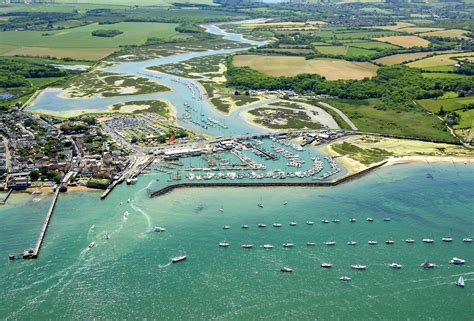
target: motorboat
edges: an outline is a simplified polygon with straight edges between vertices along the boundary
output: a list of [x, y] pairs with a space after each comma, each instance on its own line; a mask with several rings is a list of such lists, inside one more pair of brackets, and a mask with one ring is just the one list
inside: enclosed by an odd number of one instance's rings
[[292, 271], [294, 270], [289, 267], [283, 267], [279, 270], [282, 272], [294, 272]]
[[314, 222], [312, 221], [306, 221], [306, 224], [309, 225], [314, 225]]
[[347, 245], [349, 245], [353, 246], [357, 244], [357, 242], [355, 241], [351, 241], [347, 242]]
[[401, 269], [402, 267], [403, 266], [397, 263], [392, 263], [388, 266], [391, 268], [396, 269]]
[[262, 228], [266, 228], [266, 224], [261, 223], [257, 225], [259, 226], [257, 227]]
[[415, 243], [415, 240], [413, 239], [405, 239], [405, 243]]
[[225, 230], [230, 229], [230, 226], [229, 225], [225, 225], [224, 224], [223, 229], [227, 229]]
[[323, 243], [325, 244], [324, 245], [332, 246], [336, 244], [336, 242], [334, 241], [327, 241]]
[[317, 244], [314, 242], [307, 242], [306, 245], [309, 246], [314, 246]]
[[244, 229], [248, 229], [249, 227], [249, 225], [245, 224], [241, 225], [241, 228]]
[[355, 218], [350, 218], [349, 222], [353, 223], [357, 221]]
[[266, 249], [272, 249], [273, 247], [274, 246], [270, 244], [267, 244], [263, 245], [263, 248]]
[[376, 245], [377, 243], [377, 241], [373, 240], [369, 240], [368, 243], [370, 245]]
[[324, 268], [332, 268], [332, 264], [330, 263], [325, 262], [321, 264], [321, 267]]
[[125, 218], [128, 217], [129, 213], [130, 212], [126, 211], [123, 213], [123, 215]]
[[106, 233], [105, 238], [105, 239], [109, 240], [107, 239], [110, 239], [110, 234]]
[[449, 262], [450, 264], [457, 265], [461, 265], [465, 264], [465, 260], [455, 257], [453, 257]]
[[291, 226], [296, 226], [297, 224], [297, 222], [293, 221], [288, 224]]
[[465, 285], [463, 276], [461, 275], [458, 279], [456, 283], [454, 283], [458, 286], [463, 288]]
[[226, 241], [221, 242], [219, 243], [219, 247], [228, 247], [230, 244]]
[[390, 245], [395, 244], [395, 241], [391, 240], [386, 240], [385, 243], [386, 244]]
[[375, 220], [373, 218], [369, 217], [366, 219], [368, 222], [372, 222]]
[[286, 201], [282, 204], [285, 205], [289, 204], [288, 203], [288, 201]]
[[347, 282], [351, 281], [351, 278], [347, 276], [343, 276], [339, 278], [341, 279], [339, 280]]
[[442, 240], [444, 242], [452, 242], [453, 240], [453, 238], [448, 236], [447, 237], [443, 237]]
[[89, 228], [92, 230], [96, 229], [95, 228], [95, 225], [93, 225]]
[[244, 244], [243, 243], [242, 248], [246, 249], [250, 249], [254, 247], [253, 246], [252, 244]]
[[153, 229], [154, 232], [162, 232], [166, 231], [166, 229], [162, 227], [158, 226], [155, 226]]
[[432, 239], [426, 238], [422, 240], [424, 243], [432, 243], [436, 242]]
[[328, 220], [324, 219], [320, 221], [324, 224], [328, 224], [330, 222]]
[[184, 255], [182, 256], [173, 257], [171, 260], [172, 263], [177, 263], [183, 261], [187, 259], [187, 256]]
[[129, 185], [133, 185], [137, 183], [138, 179], [136, 178], [129, 178], [126, 180], [126, 184]]
[[282, 224], [280, 223], [273, 223], [273, 227], [280, 228], [278, 227], [282, 227]]
[[356, 265], [351, 265], [351, 268], [357, 270], [363, 270], [367, 269], [367, 266], [359, 264], [354, 264]]
[[96, 244], [96, 243], [97, 242], [93, 241], [88, 245], [88, 249], [89, 247], [90, 249], [94, 247]]
[[424, 269], [430, 269], [435, 267], [435, 264], [431, 263], [427, 261], [425, 261], [422, 265], [421, 263], [421, 267]]
[[294, 247], [294, 244], [292, 243], [286, 242], [281, 245], [285, 248], [289, 248]]

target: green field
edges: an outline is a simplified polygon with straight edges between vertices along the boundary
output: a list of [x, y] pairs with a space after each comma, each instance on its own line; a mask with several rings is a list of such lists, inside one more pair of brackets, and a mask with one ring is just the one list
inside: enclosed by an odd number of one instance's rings
[[373, 132], [405, 136], [410, 136], [436, 140], [453, 141], [454, 139], [449, 133], [443, 123], [435, 115], [429, 115], [422, 111], [413, 111], [399, 112], [392, 110], [380, 110], [376, 108], [379, 101], [375, 99], [363, 100], [347, 100], [336, 99], [328, 101], [328, 103], [344, 112], [362, 132]]
[[426, 99], [416, 101], [424, 108], [434, 113], [438, 112], [442, 106], [445, 111], [452, 111], [462, 109], [463, 106], [467, 104], [474, 104], [474, 96], [470, 96], [468, 97], [459, 98], [439, 99]]
[[[102, 25], [92, 24], [85, 26], [58, 31], [48, 32], [49, 36], [44, 36], [42, 31], [7, 31], [1, 33], [0, 42], [0, 55], [20, 55], [43, 56], [68, 57], [79, 59], [85, 59], [96, 60], [106, 56], [120, 47], [124, 45], [138, 45], [142, 44], [150, 37], [155, 37], [163, 39], [169, 39], [178, 35], [175, 30], [176, 24], [136, 22], [122, 22], [117, 24], [107, 25]], [[124, 32], [121, 35], [111, 38], [92, 37], [91, 32], [100, 28], [101, 29], [115, 29]]]
[[351, 47], [349, 46], [314, 46], [314, 50], [315, 49], [322, 54], [333, 55], [343, 55], [348, 57], [363, 56], [370, 56], [376, 53], [376, 51], [367, 49]]
[[375, 41], [346, 41], [347, 45], [354, 47], [366, 49], [388, 49], [399, 48], [396, 46], [391, 44]]
[[446, 78], [450, 79], [457, 78], [462, 78], [469, 77], [471, 76], [461, 74], [451, 73], [435, 72], [431, 72], [433, 73], [422, 73], [423, 76], [427, 78]]

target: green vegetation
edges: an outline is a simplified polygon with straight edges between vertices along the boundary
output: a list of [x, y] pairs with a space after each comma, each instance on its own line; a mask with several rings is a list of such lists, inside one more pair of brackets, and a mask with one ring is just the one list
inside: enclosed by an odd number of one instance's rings
[[313, 121], [308, 115], [306, 111], [292, 110], [264, 107], [253, 109], [248, 111], [251, 115], [255, 116], [255, 122], [264, 126], [271, 129], [320, 129], [324, 127], [321, 124]]
[[164, 117], [169, 117], [169, 109], [167, 103], [159, 100], [152, 100], [150, 101], [131, 101], [119, 103], [112, 105], [111, 110], [121, 112], [130, 112], [134, 114], [145, 113], [149, 112], [158, 114]]
[[461, 109], [465, 106], [474, 104], [474, 96], [467, 97], [443, 99], [429, 99], [419, 100], [416, 102], [424, 108], [433, 113], [438, 113], [442, 107], [445, 111], [453, 111]]
[[369, 148], [367, 149], [361, 148], [353, 144], [346, 142], [334, 144], [331, 147], [334, 151], [341, 155], [349, 157], [356, 160], [365, 165], [369, 165], [374, 163], [381, 162], [393, 154], [383, 149], [377, 148]]
[[95, 30], [91, 32], [92, 36], [99, 37], [114, 37], [124, 33], [123, 32], [119, 30], [113, 29], [102, 29], [98, 30]]

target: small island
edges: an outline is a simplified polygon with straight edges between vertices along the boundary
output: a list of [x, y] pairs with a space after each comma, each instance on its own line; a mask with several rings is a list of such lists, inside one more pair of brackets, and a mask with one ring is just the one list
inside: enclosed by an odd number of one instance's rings
[[123, 33], [122, 31], [113, 29], [102, 29], [100, 30], [96, 30], [91, 32], [92, 36], [99, 37], [114, 37], [119, 35]]

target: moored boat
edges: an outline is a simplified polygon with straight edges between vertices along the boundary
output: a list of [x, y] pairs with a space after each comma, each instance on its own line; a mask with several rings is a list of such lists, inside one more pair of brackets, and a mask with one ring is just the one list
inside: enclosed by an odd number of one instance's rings
[[332, 222], [335, 223], [340, 223], [340, 220], [338, 219], [333, 219]]
[[325, 244], [323, 245], [331, 246], [336, 245], [336, 242], [334, 241], [327, 241], [323, 243]]
[[366, 265], [356, 264], [355, 265], [351, 265], [351, 268], [357, 270], [363, 270], [367, 269], [367, 266]]
[[453, 240], [453, 238], [449, 236], [445, 236], [447, 237], [443, 237], [442, 240], [444, 242], [452, 242]]
[[465, 237], [467, 238], [463, 238], [463, 242], [469, 243], [473, 242], [473, 239], [470, 237]]
[[293, 269], [289, 267], [283, 267], [279, 270], [282, 272], [293, 272]]
[[355, 241], [351, 241], [347, 242], [347, 245], [349, 245], [353, 246], [357, 244], [357, 242]]
[[386, 244], [390, 245], [395, 244], [395, 241], [391, 240], [386, 240], [385, 243]]
[[341, 282], [342, 281], [346, 281], [345, 282], [351, 281], [351, 278], [347, 276], [344, 276], [340, 277]]
[[373, 240], [369, 240], [368, 243], [370, 245], [376, 245], [377, 243], [377, 241]]
[[154, 232], [162, 232], [166, 231], [166, 229], [162, 227], [158, 226], [155, 226], [153, 229]]
[[429, 238], [426, 238], [422, 240], [424, 243], [434, 243], [435, 241], [434, 240]]
[[296, 226], [297, 224], [297, 222], [293, 221], [288, 224], [291, 226]]
[[449, 262], [450, 264], [457, 265], [461, 265], [465, 264], [465, 260], [455, 257], [453, 257]]
[[314, 222], [312, 221], [306, 221], [306, 224], [309, 225], [314, 225]]
[[327, 262], [325, 262], [321, 264], [321, 267], [324, 268], [332, 268], [332, 264]]
[[229, 225], [225, 225], [224, 224], [223, 229], [227, 229], [225, 230], [230, 229], [230, 226]]
[[366, 219], [368, 222], [372, 222], [375, 220], [373, 218], [369, 217]]
[[245, 249], [249, 249], [253, 248], [253, 245], [251, 244], [243, 244], [241, 247]]
[[385, 222], [391, 221], [391, 218], [387, 217], [385, 218], [384, 219]]
[[265, 228], [266, 226], [266, 224], [260, 223], [258, 225], [259, 228]]
[[352, 223], [356, 222], [357, 220], [354, 218], [350, 218], [349, 222], [350, 221]]
[[280, 228], [278, 227], [282, 227], [282, 224], [280, 223], [273, 223], [273, 227]]
[[306, 245], [309, 246], [314, 246], [317, 244], [314, 242], [307, 242]]
[[324, 219], [320, 221], [324, 224], [328, 224], [330, 222], [326, 219]]
[[396, 269], [401, 269], [402, 267], [402, 265], [397, 263], [392, 263], [388, 266], [391, 268]]
[[219, 243], [219, 247], [228, 247], [230, 244], [226, 241], [221, 242]]
[[294, 244], [292, 243], [286, 242], [281, 245], [285, 248], [289, 248], [294, 247]]
[[244, 229], [248, 229], [249, 227], [249, 225], [245, 224], [241, 225], [241, 228]]
[[424, 269], [431, 269], [435, 267], [435, 264], [428, 262], [430, 261], [425, 261], [422, 265], [421, 263], [421, 267]]
[[273, 247], [273, 245], [269, 244], [264, 244], [263, 247], [265, 249], [272, 249]]
[[415, 240], [413, 239], [405, 239], [405, 243], [415, 243]]

